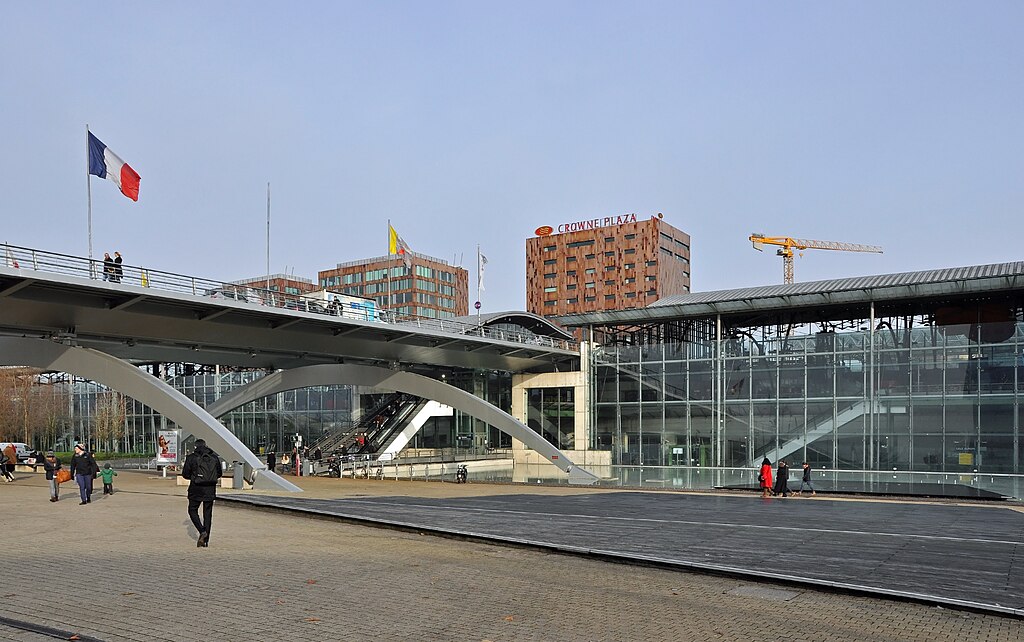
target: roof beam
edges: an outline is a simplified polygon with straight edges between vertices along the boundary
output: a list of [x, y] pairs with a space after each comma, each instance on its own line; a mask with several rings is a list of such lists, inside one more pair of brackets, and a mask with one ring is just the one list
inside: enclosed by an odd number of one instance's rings
[[33, 279], [23, 279], [17, 283], [2, 290], [0, 290], [0, 297], [8, 296], [34, 283], [36, 281]]

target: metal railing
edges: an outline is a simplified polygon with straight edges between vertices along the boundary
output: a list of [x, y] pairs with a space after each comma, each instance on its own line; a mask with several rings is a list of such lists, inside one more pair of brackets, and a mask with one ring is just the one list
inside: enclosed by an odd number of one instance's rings
[[461, 321], [409, 315], [396, 315], [393, 311], [353, 306], [341, 298], [340, 305], [306, 296], [290, 294], [242, 284], [151, 269], [139, 265], [119, 264], [112, 268], [101, 259], [93, 259], [4, 244], [0, 248], [0, 264], [9, 268], [38, 271], [109, 282], [112, 286], [128, 285], [196, 296], [204, 296], [256, 307], [276, 307], [291, 311], [433, 330], [450, 334], [473, 336], [502, 341], [573, 351], [578, 349], [577, 342], [525, 332], [514, 332]]

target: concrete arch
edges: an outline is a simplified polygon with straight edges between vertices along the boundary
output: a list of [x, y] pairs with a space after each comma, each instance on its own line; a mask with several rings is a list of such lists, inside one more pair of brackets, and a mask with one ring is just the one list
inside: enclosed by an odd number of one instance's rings
[[218, 417], [242, 405], [279, 392], [315, 386], [352, 384], [411, 394], [439, 402], [484, 421], [517, 439], [568, 474], [571, 484], [594, 484], [600, 479], [591, 472], [576, 466], [559, 450], [534, 431], [507, 413], [470, 393], [445, 383], [418, 374], [370, 366], [347, 364], [326, 364], [300, 367], [276, 372], [231, 392], [206, 407], [209, 413]]
[[73, 374], [92, 380], [144, 403], [195, 436], [205, 439], [210, 446], [228, 461], [240, 461], [255, 472], [254, 488], [301, 492], [300, 488], [271, 471], [232, 433], [204, 409], [165, 382], [120, 359], [96, 350], [60, 344], [46, 339], [33, 338], [1, 337], [0, 342], [0, 365], [25, 366]]

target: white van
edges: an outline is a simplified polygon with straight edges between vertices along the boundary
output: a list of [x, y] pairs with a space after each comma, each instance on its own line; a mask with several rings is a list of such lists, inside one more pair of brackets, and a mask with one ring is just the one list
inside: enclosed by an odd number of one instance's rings
[[23, 462], [30, 457], [32, 451], [27, 444], [16, 442], [0, 442], [0, 452], [6, 449], [9, 443], [13, 443], [16, 451], [16, 455], [18, 462]]

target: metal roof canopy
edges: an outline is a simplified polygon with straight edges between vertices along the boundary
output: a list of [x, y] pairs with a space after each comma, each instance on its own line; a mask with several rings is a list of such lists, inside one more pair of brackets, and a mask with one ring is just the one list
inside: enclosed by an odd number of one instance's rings
[[182, 362], [262, 368], [284, 368], [322, 363], [403, 364], [423, 370], [450, 368], [483, 369], [516, 372], [574, 368], [580, 355], [574, 350], [443, 331], [432, 327], [416, 327], [415, 323], [395, 324], [355, 320], [131, 285], [4, 266], [0, 264], [0, 334], [62, 338], [81, 346], [95, 348], [123, 359], [138, 361]]
[[929, 302], [952, 302], [990, 297], [999, 298], [1020, 294], [1024, 288], [1024, 262], [1004, 263], [821, 281], [674, 295], [658, 301], [645, 308], [562, 316], [556, 320], [569, 327], [611, 326], [691, 319], [704, 319], [721, 315], [735, 322], [783, 316], [789, 321], [804, 322], [843, 318], [863, 318], [871, 302], [889, 308]]

